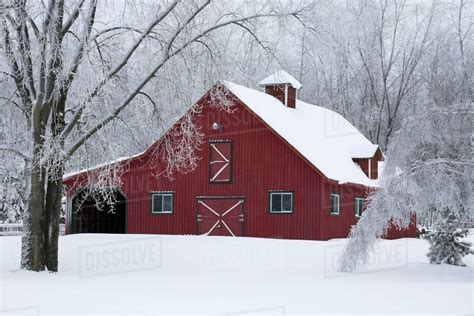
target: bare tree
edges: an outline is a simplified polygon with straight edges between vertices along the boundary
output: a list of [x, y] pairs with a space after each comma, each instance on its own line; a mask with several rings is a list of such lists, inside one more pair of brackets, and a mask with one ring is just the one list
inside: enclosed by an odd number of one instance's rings
[[380, 188], [369, 197], [367, 207], [358, 223], [353, 229], [342, 256], [340, 269], [344, 271], [353, 271], [367, 262], [378, 240], [392, 224], [402, 230], [410, 225], [415, 214], [418, 223], [429, 224], [451, 225], [447, 217], [452, 216], [460, 226], [471, 225], [474, 212], [472, 197], [473, 167], [471, 130], [473, 119], [472, 81], [474, 48], [471, 41], [465, 39], [473, 38], [472, 21], [464, 11], [472, 12], [473, 6], [468, 7], [465, 1], [455, 3], [451, 2], [440, 7], [441, 13], [437, 18], [436, 34], [428, 51], [419, 62], [420, 73], [416, 89], [416, 107], [405, 113], [404, 119], [388, 147], [387, 158], [380, 182]]
[[407, 109], [415, 106], [420, 79], [420, 68], [424, 57], [436, 38], [433, 26], [437, 8], [435, 3], [428, 5], [417, 2], [408, 2], [403, 0], [391, 1], [379, 1], [355, 1], [337, 2], [332, 5], [328, 5], [312, 25], [307, 27], [305, 47], [308, 57], [303, 60], [307, 73], [305, 87], [311, 86], [301, 93], [308, 100], [320, 105], [334, 109], [355, 124], [366, 136], [385, 150], [394, 132], [398, 129]]
[[[177, 58], [197, 45], [209, 47], [206, 42], [212, 40], [211, 34], [225, 27], [237, 26], [252, 34], [252, 22], [275, 17], [298, 16], [298, 8], [283, 12], [272, 10], [259, 9], [253, 13], [230, 11], [211, 0], [195, 1], [167, 1], [153, 5], [145, 27], [136, 28], [129, 26], [123, 21], [119, 24], [107, 23], [97, 23], [97, 18], [105, 8], [96, 0], [80, 0], [70, 3], [59, 0], [51, 0], [45, 2], [29, 2], [25, 0], [13, 0], [0, 3], [0, 25], [2, 32], [2, 59], [7, 62], [4, 73], [14, 85], [15, 97], [11, 100], [25, 115], [29, 132], [27, 151], [22, 154], [29, 158], [30, 190], [27, 211], [23, 214], [24, 234], [22, 241], [22, 267], [34, 271], [45, 270], [58, 271], [57, 255], [60, 205], [63, 187], [62, 178], [67, 162], [92, 138], [97, 136], [139, 98], [149, 99], [145, 91], [149, 83], [154, 81], [159, 73], [165, 69], [172, 59]], [[145, 66], [133, 68], [143, 56], [148, 59]], [[115, 43], [116, 47], [108, 46], [110, 42]], [[105, 109], [98, 106], [106, 103]]]

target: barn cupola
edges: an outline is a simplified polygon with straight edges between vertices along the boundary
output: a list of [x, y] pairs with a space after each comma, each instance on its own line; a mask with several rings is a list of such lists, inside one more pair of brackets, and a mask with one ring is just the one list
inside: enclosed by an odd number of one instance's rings
[[285, 71], [280, 70], [259, 82], [259, 85], [263, 87], [265, 93], [269, 94], [275, 97], [279, 100], [286, 106], [292, 108], [296, 107], [297, 92], [301, 87], [301, 83]]

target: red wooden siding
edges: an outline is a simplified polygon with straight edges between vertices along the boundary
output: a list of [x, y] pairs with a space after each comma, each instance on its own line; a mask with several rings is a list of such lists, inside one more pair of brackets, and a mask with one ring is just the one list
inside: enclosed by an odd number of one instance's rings
[[293, 108], [297, 107], [296, 106], [296, 90], [294, 87], [290, 86], [288, 86], [288, 93], [287, 106]]
[[367, 177], [369, 176], [369, 159], [365, 158], [354, 158], [353, 161], [358, 164]]
[[[325, 178], [315, 167], [311, 165], [240, 102], [236, 100], [234, 109], [230, 112], [216, 110], [205, 106], [197, 121], [206, 137], [199, 151], [202, 159], [196, 170], [188, 174], [176, 173], [173, 181], [162, 175], [157, 177], [164, 169], [163, 165], [151, 167], [148, 163], [148, 152], [141, 157], [129, 161], [128, 171], [123, 174], [123, 184], [122, 191], [127, 199], [127, 233], [148, 234], [194, 234], [201, 233], [206, 229], [198, 226], [199, 199], [206, 201], [203, 197], [219, 197], [232, 202], [236, 197], [244, 199], [244, 213], [242, 231], [243, 236], [315, 240], [346, 237], [351, 226], [356, 223], [354, 204], [355, 196], [363, 196], [366, 188], [356, 185], [338, 185], [335, 181]], [[294, 207], [292, 214], [270, 214], [269, 209], [269, 192], [279, 190], [294, 192]], [[151, 214], [151, 191], [166, 191], [174, 193], [174, 208], [173, 215]], [[338, 217], [330, 215], [329, 204], [329, 196], [332, 191], [341, 193], [341, 213]], [[230, 177], [232, 181], [219, 183], [212, 182], [210, 176], [216, 174], [218, 169], [224, 166], [226, 162], [209, 163], [230, 160], [230, 165], [216, 178], [223, 179]], [[229, 202], [221, 202], [222, 205], [213, 205], [218, 209], [224, 209]], [[69, 198], [75, 189], [70, 180], [66, 183], [70, 185]], [[220, 160], [221, 155], [212, 149], [214, 144], [226, 159]], [[239, 231], [234, 217], [231, 230]], [[211, 126], [216, 122], [223, 128], [215, 130]]]
[[379, 165], [378, 167], [379, 161], [383, 161], [383, 155], [380, 149], [377, 149], [376, 154], [375, 152], [373, 159], [372, 157], [370, 165], [371, 169], [371, 173], [370, 175], [371, 179], [376, 179], [379, 177], [378, 172]]
[[[290, 149], [271, 131], [266, 128], [255, 116], [239, 104], [232, 113], [220, 112], [210, 109], [204, 109], [200, 121], [206, 135], [206, 140], [201, 151], [202, 155], [202, 162], [192, 174], [176, 174], [175, 180], [171, 181], [165, 177], [155, 178], [156, 170], [149, 170], [145, 163], [132, 161], [129, 173], [124, 175], [124, 190], [129, 199], [128, 228], [130, 233], [196, 234], [197, 198], [203, 196], [230, 197], [234, 196], [245, 197], [245, 213], [244, 228], [245, 236], [311, 239], [319, 239], [318, 207], [317, 203], [321, 184], [321, 176], [315, 176], [315, 170]], [[209, 182], [208, 165], [212, 151], [207, 150], [209, 140], [219, 140], [232, 140], [233, 150], [233, 179], [231, 183], [214, 184]], [[173, 216], [158, 216], [150, 215], [149, 191], [171, 191], [175, 193], [175, 211]], [[294, 210], [293, 214], [269, 214], [269, 192], [273, 190], [295, 191]], [[215, 131], [210, 128], [215, 121], [223, 126], [223, 132]]]
[[265, 86], [264, 89], [265, 93], [269, 94], [275, 97], [279, 100], [284, 104], [285, 102], [285, 90], [284, 85], [275, 85], [273, 86]]
[[[379, 161], [383, 161], [383, 155], [379, 148], [377, 150], [372, 158], [354, 158], [353, 161], [359, 165], [364, 173], [371, 179], [378, 179], [379, 174], [378, 176]], [[369, 171], [370, 168], [370, 173]]]
[[286, 90], [287, 89], [288, 96], [286, 102], [287, 100], [287, 106], [293, 108], [295, 108], [296, 104], [296, 89], [290, 85], [286, 88], [285, 87], [285, 85], [272, 85], [270, 86], [266, 86], [264, 87], [265, 91], [265, 93], [269, 94], [275, 97], [280, 100], [284, 105], [285, 103], [285, 88]]

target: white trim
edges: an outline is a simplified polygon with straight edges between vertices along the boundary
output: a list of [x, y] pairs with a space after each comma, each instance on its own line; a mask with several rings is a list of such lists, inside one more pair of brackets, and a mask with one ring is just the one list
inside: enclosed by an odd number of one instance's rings
[[[272, 213], [278, 214], [283, 213], [288, 214], [293, 213], [294, 207], [294, 196], [293, 192], [283, 191], [280, 191], [276, 192], [270, 192], [270, 198], [269, 196], [270, 201], [269, 206], [270, 206], [269, 210], [271, 214]], [[283, 195], [290, 195], [291, 197], [291, 210], [289, 211], [284, 211], [283, 208]], [[273, 205], [272, 196], [275, 195], [281, 195], [280, 207], [281, 211], [273, 211]]]
[[211, 165], [217, 163], [227, 163], [227, 161], [221, 161], [217, 160], [215, 161], [211, 161], [210, 163]]
[[224, 217], [226, 215], [238, 206], [243, 203], [243, 200], [238, 201], [235, 205], [234, 205], [222, 214], [221, 217]]
[[[356, 197], [355, 200], [355, 205], [356, 203], [355, 210], [355, 216], [358, 218], [360, 218], [362, 214], [363, 208], [364, 198], [358, 197]], [[362, 208], [359, 213], [359, 201], [362, 201], [361, 208]], [[359, 214], [360, 212], [360, 216]]]
[[288, 84], [285, 84], [285, 106], [288, 106]]
[[[174, 194], [171, 192], [163, 193], [159, 193], [153, 192], [151, 193], [152, 197], [152, 214], [171, 214], [173, 213], [174, 203]], [[160, 212], [155, 211], [154, 202], [155, 204], [155, 196], [162, 196], [161, 203], [162, 203], [161, 208], [162, 211]], [[170, 197], [171, 199], [171, 210], [169, 211], [164, 211], [164, 203], [165, 197]]]
[[230, 181], [230, 179], [218, 180], [215, 179], [225, 170], [225, 168], [229, 166], [229, 163], [226, 163], [222, 168], [218, 170], [214, 176], [210, 181], [213, 182], [226, 181]]
[[229, 232], [230, 232], [233, 237], [237, 237], [235, 235], [228, 226], [225, 222], [226, 221], [222, 220], [221, 221]]
[[368, 159], [368, 178], [371, 179], [371, 159]]
[[[330, 196], [330, 211], [331, 215], [339, 215], [340, 213], [340, 194], [338, 193], [331, 193]], [[332, 207], [332, 196], [337, 197], [337, 212], [333, 212]]]
[[232, 142], [232, 140], [228, 139], [210, 139], [209, 138], [208, 143], [225, 143]]
[[200, 203], [213, 213], [218, 217], [219, 217], [219, 214], [210, 207], [203, 202], [201, 201], [198, 202]]
[[219, 219], [214, 225], [214, 226], [211, 227], [209, 231], [201, 235], [203, 235], [208, 236], [214, 229], [219, 223]]
[[229, 162], [229, 161], [219, 150], [214, 144], [211, 144], [212, 148], [222, 157], [223, 160], [224, 158], [225, 162]]
[[246, 197], [244, 196], [197, 196], [198, 199], [217, 199], [215, 198], [222, 199], [243, 199]]

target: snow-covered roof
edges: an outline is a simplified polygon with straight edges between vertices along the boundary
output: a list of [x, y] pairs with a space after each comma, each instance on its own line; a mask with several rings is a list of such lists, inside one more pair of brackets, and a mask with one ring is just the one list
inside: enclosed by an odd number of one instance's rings
[[352, 158], [372, 157], [378, 146], [373, 144], [340, 114], [328, 109], [296, 100], [296, 108], [287, 107], [274, 97], [265, 93], [229, 82], [224, 82], [225, 86], [249, 108], [327, 177], [343, 183], [355, 183], [370, 186], [377, 186], [377, 180], [369, 179], [357, 164], [353, 162]]
[[276, 85], [285, 84], [289, 84], [295, 88], [296, 89], [300, 89], [302, 85], [301, 84], [301, 83], [289, 74], [282, 70], [280, 70], [267, 77], [258, 83], [261, 86]]
[[120, 157], [116, 159], [112, 160], [92, 166], [93, 167], [86, 168], [68, 173], [64, 175], [63, 176], [63, 181], [65, 181], [80, 174], [88, 172], [94, 171], [101, 168], [106, 167], [110, 165], [122, 162], [133, 159], [142, 155], [146, 152], [144, 150], [143, 152], [129, 156]]
[[372, 158], [375, 154], [379, 146], [375, 144], [369, 143], [371, 144], [358, 145], [348, 149], [352, 158]]

